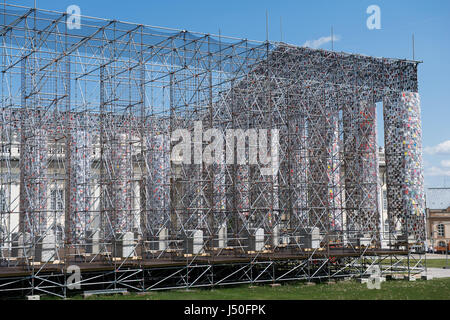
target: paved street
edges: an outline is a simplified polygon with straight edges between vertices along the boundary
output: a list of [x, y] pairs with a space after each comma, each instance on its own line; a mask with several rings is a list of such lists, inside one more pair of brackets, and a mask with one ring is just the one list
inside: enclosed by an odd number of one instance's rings
[[432, 275], [434, 279], [435, 278], [450, 278], [450, 269], [436, 268], [427, 268], [428, 275]]
[[[446, 259], [446, 255], [444, 254], [428, 254], [427, 252], [426, 257], [426, 259]], [[449, 258], [450, 260], [450, 257]]]

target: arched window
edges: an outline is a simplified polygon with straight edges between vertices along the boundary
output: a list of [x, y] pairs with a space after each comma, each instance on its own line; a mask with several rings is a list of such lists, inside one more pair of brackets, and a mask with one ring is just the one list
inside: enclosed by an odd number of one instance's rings
[[384, 232], [387, 232], [385, 233], [389, 232], [389, 221], [387, 218], [384, 223]]
[[62, 212], [63, 209], [64, 211], [64, 193], [63, 189], [55, 189], [51, 190], [51, 210], [53, 211], [57, 211]]
[[437, 230], [438, 236], [443, 237], [445, 237], [445, 228], [444, 224], [438, 224], [437, 226]]
[[447, 244], [443, 241], [440, 241], [438, 244], [439, 247], [445, 247], [446, 245]]
[[382, 202], [383, 204], [383, 211], [387, 211], [388, 204], [387, 201], [387, 191], [385, 190], [383, 190]]
[[62, 242], [64, 237], [64, 231], [63, 227], [59, 224], [56, 224], [58, 225], [52, 227], [53, 232], [55, 233], [57, 242]]
[[4, 189], [0, 189], [0, 210], [3, 214], [4, 213], [7, 211], [7, 202], [6, 193]]

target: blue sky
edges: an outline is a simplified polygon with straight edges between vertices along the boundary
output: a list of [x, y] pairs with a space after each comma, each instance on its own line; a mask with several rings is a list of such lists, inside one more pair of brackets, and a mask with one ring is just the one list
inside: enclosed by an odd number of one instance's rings
[[[419, 92], [421, 96], [425, 176], [426, 187], [450, 185], [450, 54], [450, 0], [440, 0], [419, 1], [395, 0], [386, 1], [380, 0], [328, 0], [303, 1], [229, 0], [225, 1], [203, 0], [178, 1], [172, 0], [107, 1], [103, 0], [37, 0], [37, 6], [41, 8], [63, 11], [71, 4], [79, 5], [82, 15], [114, 19], [151, 25], [177, 28], [207, 33], [218, 34], [220, 29], [223, 35], [259, 40], [266, 40], [266, 9], [269, 14], [269, 40], [280, 40], [280, 16], [282, 20], [283, 41], [297, 45], [329, 36], [331, 27], [339, 40], [334, 43], [334, 50], [365, 54], [379, 57], [412, 58], [412, 33], [415, 33], [415, 59], [425, 61], [419, 67]], [[381, 8], [381, 30], [369, 30], [366, 26], [366, 21], [369, 16], [366, 12], [367, 6], [374, 4]], [[7, 2], [23, 5], [33, 6], [33, 0]], [[331, 50], [331, 43], [327, 42], [319, 47]]]

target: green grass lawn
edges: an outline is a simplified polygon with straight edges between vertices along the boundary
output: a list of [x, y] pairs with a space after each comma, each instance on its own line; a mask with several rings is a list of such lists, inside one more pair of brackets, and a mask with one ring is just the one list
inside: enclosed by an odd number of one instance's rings
[[[446, 266], [446, 259], [427, 259], [426, 263], [427, 267], [437, 268], [441, 268], [445, 266]], [[448, 265], [450, 268], [450, 259], [449, 257]]]
[[[426, 262], [427, 267], [434, 268], [441, 268], [445, 266], [446, 266], [446, 259], [427, 259]], [[389, 265], [391, 264], [390, 259], [384, 259], [382, 262], [383, 265]], [[403, 265], [403, 266], [407, 265], [407, 260], [405, 259], [401, 261], [402, 262], [398, 265]], [[416, 262], [416, 260], [412, 259], [410, 261], [410, 265], [413, 266]], [[450, 260], [449, 258], [448, 266], [450, 267]], [[423, 259], [422, 261], [422, 265], [424, 263]], [[393, 263], [395, 263], [395, 260], [393, 260]]]
[[[93, 296], [86, 299], [92, 300], [112, 300], [116, 299], [123, 300], [201, 300], [205, 299], [212, 300], [292, 300], [315, 299], [325, 299], [340, 300], [344, 299], [355, 300], [365, 299], [372, 300], [419, 299], [427, 299], [450, 300], [450, 278], [444, 278], [446, 279], [420, 280], [413, 282], [402, 280], [395, 280], [383, 282], [380, 290], [369, 290], [366, 284], [362, 284], [355, 281], [339, 281], [334, 284], [328, 284], [324, 283], [311, 286], [306, 285], [303, 283], [287, 283], [277, 287], [272, 287], [268, 285], [262, 285], [254, 286], [244, 285], [236, 287], [222, 287], [215, 289], [206, 289], [176, 290], [152, 292], [142, 295], [131, 293], [127, 295], [115, 295]], [[83, 299], [83, 296], [76, 296], [71, 299]]]

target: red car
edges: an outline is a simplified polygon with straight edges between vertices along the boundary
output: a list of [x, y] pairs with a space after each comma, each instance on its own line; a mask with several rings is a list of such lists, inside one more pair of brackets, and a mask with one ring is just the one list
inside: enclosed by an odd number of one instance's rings
[[445, 254], [446, 252], [446, 250], [450, 252], [450, 242], [447, 242], [447, 246], [446, 243], [444, 241], [440, 241], [436, 247], [434, 249], [434, 253]]

